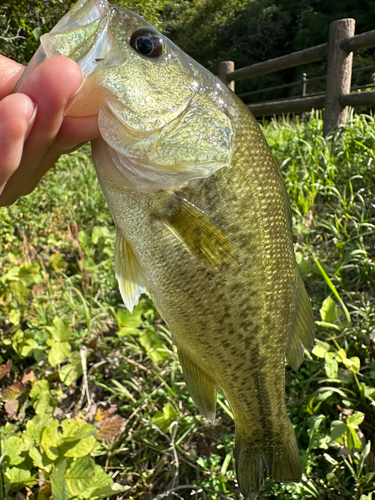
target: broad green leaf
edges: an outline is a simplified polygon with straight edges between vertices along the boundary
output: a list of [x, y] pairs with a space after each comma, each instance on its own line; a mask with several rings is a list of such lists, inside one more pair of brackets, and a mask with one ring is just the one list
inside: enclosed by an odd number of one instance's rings
[[141, 313], [135, 308], [131, 314], [130, 311], [119, 310], [116, 314], [116, 319], [118, 323], [120, 329], [124, 327], [131, 328], [139, 328], [142, 324]]
[[357, 411], [352, 414], [353, 415], [348, 416], [346, 420], [346, 424], [349, 428], [354, 429], [358, 429], [360, 424], [362, 423], [365, 417], [364, 413]]
[[331, 422], [330, 431], [332, 440], [336, 441], [342, 437], [346, 432], [347, 431], [347, 427], [344, 422], [337, 420]]
[[39, 27], [38, 27], [33, 30], [32, 29], [32, 34], [35, 40], [38, 41], [39, 41], [40, 38], [42, 34], [42, 29]]
[[326, 352], [330, 351], [331, 346], [327, 343], [319, 340], [317, 338], [316, 342], [316, 346], [313, 348], [312, 353], [316, 355], [316, 356], [320, 358], [324, 358], [326, 353]]
[[8, 490], [8, 494], [14, 491], [18, 491], [26, 486], [30, 487], [34, 486], [37, 482], [34, 475], [33, 477], [30, 471], [22, 469], [17, 468], [13, 467], [15, 468], [10, 468], [6, 469], [5, 474], [5, 479], [6, 487]]
[[357, 373], [359, 373], [360, 369], [360, 361], [359, 357], [352, 357], [348, 359], [348, 363], [347, 368], [348, 366], [349, 370], [356, 374]]
[[105, 239], [112, 236], [107, 226], [94, 226], [91, 236], [92, 242], [95, 245], [97, 245], [100, 239]]
[[341, 362], [347, 366], [347, 361], [348, 363], [346, 351], [342, 348], [340, 348], [337, 353], [337, 359], [340, 363]]
[[65, 474], [65, 477], [69, 491], [71, 496], [77, 496], [81, 493], [87, 488], [90, 487], [95, 476], [95, 463], [93, 459], [89, 457], [82, 457], [71, 463]]
[[351, 317], [349, 312], [331, 280], [314, 254], [313, 256], [314, 260], [318, 267], [322, 275], [328, 286], [336, 298], [340, 303], [343, 310], [345, 314], [346, 319], [349, 324], [351, 324]]
[[21, 314], [20, 310], [18, 309], [12, 309], [9, 315], [9, 320], [13, 325], [18, 326], [20, 322]]
[[371, 387], [363, 384], [364, 386], [364, 395], [373, 402], [375, 403], [375, 387]]
[[25, 357], [30, 354], [34, 347], [38, 347], [38, 345], [34, 339], [30, 335], [28, 332], [24, 332], [21, 330], [17, 330], [15, 334], [11, 338], [12, 347], [20, 356]]
[[63, 461], [58, 462], [54, 468], [50, 476], [53, 500], [68, 500], [68, 490], [64, 475], [66, 468], [66, 460], [61, 460]]
[[130, 327], [123, 327], [117, 332], [117, 336], [121, 338], [126, 336], [133, 335], [138, 335], [140, 334], [140, 330], [136, 328]]
[[358, 469], [357, 469], [359, 473], [358, 476], [362, 472], [365, 461], [370, 453], [371, 451], [371, 441], [368, 441], [361, 453], [360, 458], [359, 464], [358, 465]]
[[[357, 435], [356, 430], [349, 426], [348, 426], [353, 442], [353, 447], [357, 449], [361, 449], [362, 445], [362, 443], [360, 439], [359, 439]], [[348, 439], [349, 444], [350, 444], [350, 440]], [[351, 446], [350, 447], [351, 449]]]
[[42, 454], [36, 447], [32, 447], [28, 452], [33, 461], [35, 466], [40, 469], [48, 471], [47, 472], [47, 473], [51, 472], [54, 461], [48, 458], [46, 454], [43, 452]]
[[42, 395], [33, 403], [33, 407], [37, 415], [51, 415], [57, 405], [57, 403], [50, 393], [47, 393]]
[[333, 393], [333, 391], [327, 390], [328, 391], [320, 392], [315, 399], [315, 403], [320, 402], [320, 403], [324, 401], [330, 397]]
[[43, 431], [41, 440], [41, 444], [48, 458], [52, 460], [56, 460], [59, 456], [59, 450], [58, 448], [60, 444], [60, 434], [58, 431], [58, 425], [59, 425], [58, 421], [54, 419]]
[[72, 419], [66, 419], [61, 422], [62, 428], [62, 440], [66, 442], [73, 441], [81, 439], [85, 439], [95, 435], [98, 430], [95, 426], [87, 423], [82, 424]]
[[72, 333], [72, 331], [70, 327], [65, 325], [64, 321], [59, 317], [56, 316], [53, 320], [53, 327], [46, 327], [46, 328], [51, 334], [54, 339], [58, 341], [66, 341], [71, 337]]
[[30, 292], [30, 291], [22, 281], [19, 281], [15, 282], [11, 282], [9, 286], [9, 288], [19, 305], [26, 305], [27, 299]]
[[97, 500], [102, 499], [128, 491], [131, 487], [126, 485], [124, 486], [117, 483], [112, 484], [114, 485], [107, 486], [103, 488], [94, 490], [91, 495], [90, 499], [93, 500]]
[[82, 364], [74, 363], [68, 363], [61, 368], [59, 372], [59, 377], [62, 382], [68, 387], [69, 387], [81, 376], [83, 372], [82, 368]]
[[157, 411], [152, 418], [151, 422], [162, 430], [162, 431], [166, 433], [171, 423], [178, 417], [178, 413], [174, 409], [171, 403], [168, 402], [163, 408], [163, 412]]
[[71, 442], [63, 443], [61, 447], [63, 453], [65, 457], [77, 458], [86, 457], [87, 455], [95, 453], [101, 449], [100, 445], [97, 441], [94, 436], [90, 436], [90, 437], [76, 441]]
[[33, 403], [33, 407], [37, 415], [43, 415], [52, 413], [57, 404], [52, 396], [49, 391], [49, 384], [47, 380], [43, 379], [42, 380], [35, 382], [30, 393], [30, 397], [35, 400]]
[[33, 353], [33, 351], [39, 347], [38, 343], [33, 339], [28, 338], [30, 339], [25, 339], [24, 343], [20, 346], [19, 351], [19, 352], [22, 357], [26, 357], [31, 356], [29, 355]]
[[338, 363], [336, 359], [336, 354], [334, 353], [327, 352], [325, 358], [325, 370], [328, 378], [330, 379], [334, 379], [337, 377], [338, 371]]
[[36, 415], [33, 419], [28, 421], [26, 425], [26, 430], [25, 435], [33, 441], [38, 446], [41, 442], [42, 434], [45, 427], [49, 426], [49, 424], [54, 420], [50, 417], [45, 415]]
[[71, 354], [69, 358], [69, 363], [65, 365], [60, 369], [59, 373], [59, 377], [62, 382], [68, 387], [78, 379], [82, 375], [83, 371], [82, 366], [82, 362], [80, 352], [76, 351]]
[[178, 418], [178, 414], [175, 410], [172, 404], [168, 402], [168, 403], [165, 404], [163, 408], [163, 412], [166, 418], [170, 420], [170, 421], [174, 420]]
[[54, 270], [56, 271], [60, 271], [65, 267], [66, 263], [60, 254], [56, 253], [49, 258], [49, 263]]
[[321, 319], [325, 322], [332, 323], [336, 323], [342, 314], [342, 311], [338, 310], [336, 310], [336, 304], [334, 300], [329, 296], [323, 301], [320, 311], [320, 313]]
[[352, 371], [354, 373], [358, 373], [360, 370], [360, 359], [357, 357], [352, 357], [348, 359], [347, 356], [346, 352], [344, 349], [340, 348], [337, 354], [337, 359], [345, 365], [345, 367]]
[[39, 264], [35, 262], [31, 263], [26, 262], [21, 265], [19, 272], [19, 278], [24, 282], [26, 286], [29, 286], [43, 282], [43, 278], [40, 274], [40, 268]]
[[41, 397], [44, 393], [49, 393], [49, 389], [50, 387], [48, 381], [45, 379], [44, 379], [34, 382], [34, 383], [30, 392], [30, 397], [34, 399], [37, 398]]
[[69, 342], [63, 341], [53, 341], [50, 350], [48, 354], [48, 360], [51, 366], [53, 367], [64, 362], [69, 356], [71, 352], [71, 346]]
[[314, 415], [308, 418], [309, 427], [313, 430], [315, 431], [319, 429], [320, 426], [325, 419], [326, 418], [325, 415], [321, 414], [317, 415]]
[[9, 438], [2, 441], [2, 450], [5, 467], [9, 467], [21, 464], [25, 460], [25, 456], [22, 457], [21, 454], [28, 448], [24, 446], [24, 442], [21, 438], [14, 436], [9, 437]]
[[158, 337], [153, 328], [148, 328], [144, 333], [140, 335], [139, 340], [140, 343], [152, 361], [156, 364], [162, 363], [169, 357], [168, 352], [164, 349], [162, 341]]
[[164, 432], [166, 432], [168, 428], [169, 425], [168, 421], [165, 416], [161, 411], [157, 411], [151, 419], [152, 424], [156, 425], [158, 427]]
[[91, 245], [91, 240], [90, 236], [85, 232], [86, 231], [80, 230], [78, 234], [78, 240], [81, 246], [86, 253], [88, 249]]

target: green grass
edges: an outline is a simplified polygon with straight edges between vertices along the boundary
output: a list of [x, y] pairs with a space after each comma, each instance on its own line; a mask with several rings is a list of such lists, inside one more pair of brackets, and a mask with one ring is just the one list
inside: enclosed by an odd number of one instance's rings
[[[63, 500], [63, 477], [68, 485], [68, 498], [98, 498], [112, 494], [118, 499], [202, 499], [237, 498], [233, 453], [234, 425], [224, 398], [219, 394], [218, 419], [213, 427], [200, 415], [189, 397], [170, 335], [149, 298], [145, 295], [131, 316], [122, 304], [114, 276], [113, 256], [115, 229], [91, 164], [88, 147], [61, 159], [34, 192], [9, 208], [0, 208], [0, 262], [2, 271], [0, 279], [0, 408], [2, 423], [3, 467], [8, 498], [13, 500], [18, 490], [29, 499], [48, 500], [53, 490], [54, 498]], [[370, 500], [374, 485], [375, 387], [375, 314], [374, 273], [375, 243], [374, 166], [375, 121], [369, 116], [352, 116], [350, 125], [325, 141], [322, 136], [322, 120], [315, 114], [306, 123], [272, 122], [263, 129], [284, 175], [292, 205], [296, 256], [313, 305], [317, 326], [317, 344], [297, 373], [287, 367], [287, 405], [299, 442], [304, 468], [302, 484], [267, 483], [259, 498], [284, 499]]]

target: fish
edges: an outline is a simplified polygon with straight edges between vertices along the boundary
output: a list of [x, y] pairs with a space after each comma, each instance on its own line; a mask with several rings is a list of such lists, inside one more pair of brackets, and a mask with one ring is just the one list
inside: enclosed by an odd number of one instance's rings
[[101, 137], [91, 142], [94, 166], [117, 229], [115, 252], [115, 271], [123, 301], [130, 311], [138, 302], [140, 295], [147, 290], [170, 331], [177, 350], [187, 387], [196, 406], [211, 423], [215, 422], [217, 389], [221, 388], [233, 414], [235, 425], [235, 460], [239, 488], [246, 500], [255, 500], [267, 478], [283, 482], [301, 481], [302, 468], [295, 433], [287, 412], [285, 398], [285, 361], [296, 371], [304, 359], [304, 349], [311, 349], [314, 341], [313, 311], [294, 256], [290, 203], [283, 178], [258, 124], [242, 101], [222, 82], [181, 50], [166, 37], [138, 15], [103, 0], [80, 0], [50, 32], [41, 37], [41, 45], [25, 71], [24, 78], [45, 59], [61, 55], [74, 59], [81, 68], [85, 80], [67, 114], [81, 117], [97, 113]]

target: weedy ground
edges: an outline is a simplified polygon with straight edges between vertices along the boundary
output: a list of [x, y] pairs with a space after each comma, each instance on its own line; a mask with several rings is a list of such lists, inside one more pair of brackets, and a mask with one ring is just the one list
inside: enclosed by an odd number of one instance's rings
[[[188, 395], [170, 334], [148, 297], [144, 296], [131, 316], [124, 308], [115, 282], [113, 257], [115, 229], [91, 165], [89, 150], [84, 148], [60, 160], [35, 191], [9, 208], [0, 208], [0, 317], [1, 457], [3, 486], [8, 500], [53, 500], [113, 498], [118, 499], [202, 499], [239, 498], [234, 473], [234, 425], [224, 397], [219, 393], [217, 422], [212, 426], [199, 414]], [[287, 367], [287, 405], [299, 442], [304, 469], [303, 481], [299, 484], [278, 484], [267, 482], [259, 499], [371, 500], [375, 483], [374, 461], [375, 421], [375, 186], [375, 120], [368, 116], [352, 116], [349, 126], [325, 140], [322, 135], [322, 120], [315, 114], [304, 123], [272, 122], [263, 128], [284, 176], [292, 204], [296, 257], [313, 305], [317, 328], [316, 346], [297, 373]]]

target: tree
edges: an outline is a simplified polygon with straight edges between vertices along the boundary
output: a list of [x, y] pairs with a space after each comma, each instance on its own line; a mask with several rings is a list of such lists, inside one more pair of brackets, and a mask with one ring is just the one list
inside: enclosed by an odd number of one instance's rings
[[[9, 1], [0, 0], [0, 31], [2, 35], [0, 38], [0, 53], [17, 61], [26, 65], [39, 46], [39, 40], [41, 35], [49, 31], [75, 3], [69, 0], [7, 0]], [[152, 24], [160, 28], [161, 27], [159, 10], [162, 8], [163, 0], [130, 0], [128, 3], [123, 0], [118, 0], [116, 3], [139, 14]]]

